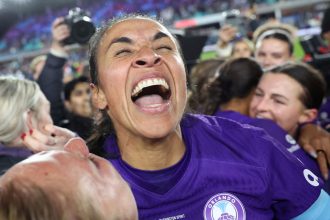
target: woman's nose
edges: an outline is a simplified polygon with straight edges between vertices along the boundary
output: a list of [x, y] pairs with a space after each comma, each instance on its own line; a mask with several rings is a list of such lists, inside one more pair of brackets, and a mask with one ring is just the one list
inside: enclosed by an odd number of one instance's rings
[[264, 98], [260, 100], [259, 101], [259, 102], [256, 106], [256, 110], [260, 111], [264, 111], [268, 110], [269, 105], [267, 100]]
[[150, 48], [142, 48], [137, 55], [137, 56], [133, 63], [133, 66], [138, 67], [150, 67], [152, 66], [161, 64], [162, 60], [161, 56], [160, 56], [156, 53]]

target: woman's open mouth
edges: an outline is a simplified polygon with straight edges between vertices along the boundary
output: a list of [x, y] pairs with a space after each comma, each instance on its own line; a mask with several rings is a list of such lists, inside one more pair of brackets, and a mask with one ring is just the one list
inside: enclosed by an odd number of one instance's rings
[[162, 106], [163, 105], [168, 103], [171, 96], [171, 91], [169, 86], [165, 79], [161, 78], [149, 78], [139, 82], [133, 89], [133, 91], [131, 97], [132, 101], [138, 106], [142, 108], [158, 108]]

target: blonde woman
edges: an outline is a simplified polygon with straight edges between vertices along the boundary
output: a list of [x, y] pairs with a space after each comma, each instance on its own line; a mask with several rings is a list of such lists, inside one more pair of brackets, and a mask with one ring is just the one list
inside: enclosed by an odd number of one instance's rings
[[[34, 152], [42, 150], [50, 146], [54, 146], [60, 143], [61, 140], [59, 139], [62, 130], [69, 137], [75, 134], [65, 129], [54, 130], [53, 122], [50, 116], [50, 104], [40, 89], [37, 83], [28, 80], [16, 78], [12, 76], [5, 76], [0, 78], [0, 122], [0, 174], [2, 174], [13, 165], [29, 156]], [[32, 139], [32, 144], [26, 145], [24, 139], [28, 136], [30, 142], [33, 137], [37, 137], [39, 141], [35, 143]]]

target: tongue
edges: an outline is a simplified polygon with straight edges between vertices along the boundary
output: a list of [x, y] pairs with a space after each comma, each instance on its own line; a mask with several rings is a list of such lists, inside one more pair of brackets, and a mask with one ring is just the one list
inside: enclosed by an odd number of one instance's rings
[[149, 95], [143, 96], [139, 98], [135, 101], [135, 104], [141, 107], [152, 107], [153, 105], [162, 104], [163, 102], [163, 100], [161, 96], [154, 94], [153, 95]]

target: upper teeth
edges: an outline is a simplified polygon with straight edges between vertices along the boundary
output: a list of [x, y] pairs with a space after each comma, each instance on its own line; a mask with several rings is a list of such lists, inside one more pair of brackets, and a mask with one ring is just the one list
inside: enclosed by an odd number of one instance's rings
[[151, 79], [146, 79], [142, 81], [141, 81], [137, 84], [133, 90], [132, 96], [135, 96], [143, 90], [141, 89], [143, 89], [150, 86], [159, 85], [163, 86], [167, 89], [169, 89], [169, 86], [165, 80], [160, 78], [153, 78]]

